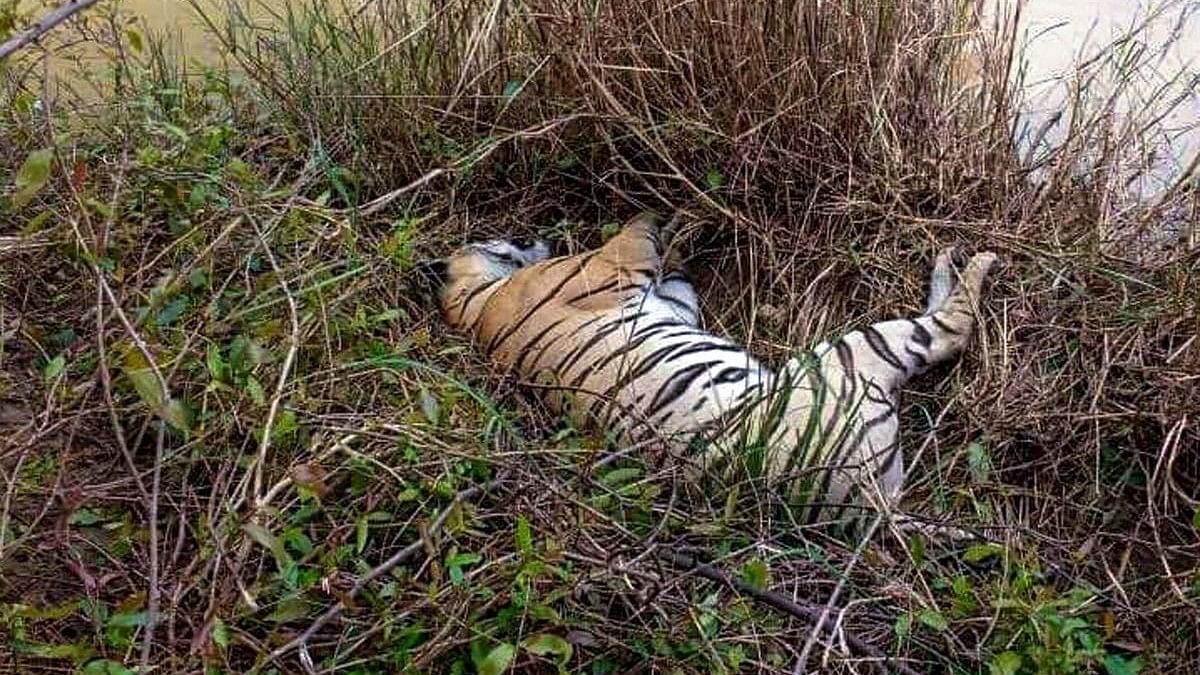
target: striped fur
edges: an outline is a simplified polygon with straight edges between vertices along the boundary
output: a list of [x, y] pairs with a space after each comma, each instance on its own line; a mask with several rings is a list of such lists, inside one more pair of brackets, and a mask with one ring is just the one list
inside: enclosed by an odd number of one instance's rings
[[851, 332], [796, 356], [775, 374], [741, 346], [702, 329], [695, 291], [664, 258], [659, 227], [654, 217], [642, 216], [632, 221], [601, 248], [575, 256], [548, 259], [544, 244], [525, 247], [502, 241], [471, 245], [442, 262], [441, 308], [449, 325], [471, 334], [490, 358], [527, 381], [538, 382], [552, 406], [627, 443], [658, 437], [681, 455], [691, 452], [693, 474], [746, 472], [785, 483], [795, 499], [809, 504], [798, 517], [807, 521], [838, 517], [846, 503], [879, 506], [893, 502], [901, 487], [905, 464], [898, 442], [897, 393], [909, 378], [961, 352], [975, 326], [972, 302], [996, 257], [989, 252], [973, 256], [958, 279], [948, 251], [936, 259], [927, 311], [919, 317], [881, 322]]

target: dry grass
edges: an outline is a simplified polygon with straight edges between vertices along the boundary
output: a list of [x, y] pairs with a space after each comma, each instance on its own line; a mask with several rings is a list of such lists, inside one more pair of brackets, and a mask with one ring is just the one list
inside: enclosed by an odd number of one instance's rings
[[[0, 165], [14, 173], [35, 149], [52, 148], [49, 181], [23, 206], [9, 180], [0, 195], [0, 474], [0, 667], [26, 672], [159, 666], [160, 672], [493, 672], [492, 665], [527, 671], [870, 672], [885, 668], [974, 673], [1192, 672], [1200, 650], [1200, 431], [1200, 281], [1196, 189], [1184, 181], [1151, 204], [1131, 204], [1125, 186], [1144, 166], [1135, 124], [1082, 95], [1067, 144], [1023, 162], [1012, 148], [1016, 108], [1007, 25], [979, 25], [966, 2], [781, 3], [547, 0], [520, 5], [472, 0], [414, 5], [379, 0], [360, 13], [295, 2], [267, 29], [235, 8], [207, 14], [238, 76], [211, 69], [186, 76], [161, 45], [98, 13], [73, 30], [105, 45], [116, 75], [91, 70], [107, 93], [97, 99], [44, 95], [39, 52], [4, 65]], [[604, 226], [643, 208], [684, 211], [688, 248], [712, 326], [746, 339], [768, 360], [850, 325], [914, 310], [934, 252], [949, 242], [1001, 251], [1007, 263], [982, 308], [984, 328], [970, 356], [915, 383], [905, 411], [911, 509], [996, 534], [1003, 545], [955, 547], [898, 536], [885, 527], [861, 543], [795, 525], [757, 485], [702, 496], [651, 456], [620, 451], [547, 415], [516, 384], [493, 373], [408, 290], [404, 275], [416, 259], [483, 235], [538, 232], [564, 251], [596, 244]], [[1117, 80], [1140, 63], [1111, 57]], [[810, 617], [828, 608], [829, 630], [815, 631]]]

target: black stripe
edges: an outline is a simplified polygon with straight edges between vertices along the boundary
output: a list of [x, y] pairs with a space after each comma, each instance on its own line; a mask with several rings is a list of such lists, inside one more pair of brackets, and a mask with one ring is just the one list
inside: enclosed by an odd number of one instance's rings
[[[593, 373], [601, 370], [615, 359], [627, 354], [655, 336], [655, 332], [640, 334], [635, 338], [626, 342], [626, 344], [611, 352], [601, 360], [594, 362], [578, 374], [571, 384], [574, 388], [578, 386], [589, 376]], [[584, 352], [578, 352], [569, 365], [565, 365], [558, 372], [565, 376], [567, 371], [577, 362]], [[667, 325], [676, 325], [673, 323], [662, 322]]]
[[904, 371], [906, 369], [904, 365], [888, 345], [884, 337], [873, 326], [869, 326], [861, 331], [871, 349], [883, 360], [896, 369]]
[[[632, 403], [629, 409], [625, 410], [625, 417], [615, 426], [614, 431], [618, 438], [623, 438], [634, 425], [642, 425], [646, 422], [640, 415], [637, 408], [646, 395], [644, 393], [637, 396]], [[613, 406], [614, 409], [621, 406]]]
[[936, 316], [936, 315], [930, 315], [931, 320], [943, 331], [952, 335], [958, 335], [962, 333], [954, 329]]
[[580, 294], [565, 302], [565, 304], [571, 304], [591, 297], [599, 293], [607, 292], [614, 296], [621, 296], [626, 293], [633, 290], [643, 289], [646, 285], [644, 282], [635, 282], [623, 285], [617, 285], [620, 281], [614, 281], [603, 286]]
[[633, 369], [624, 377], [620, 378], [615, 386], [622, 388], [631, 384], [642, 376], [648, 373], [660, 364], [674, 351], [687, 346], [687, 343], [672, 343], [656, 349], [635, 364]]
[[[850, 443], [846, 443], [844, 438], [836, 445], [833, 453], [828, 457], [820, 460], [826, 467], [819, 489], [811, 495], [814, 503], [806, 515], [805, 522], [814, 522], [818, 519], [831, 483], [836, 472], [847, 472], [844, 459], [858, 450], [860, 444], [865, 436], [865, 430], [861, 427], [854, 440]], [[864, 427], [868, 430], [894, 414], [895, 410], [889, 404], [888, 412], [865, 423]], [[879, 387], [873, 383], [863, 380], [866, 385], [863, 395], [874, 400], [869, 393], [870, 386]], [[806, 469], [811, 467], [800, 467]]]
[[742, 367], [728, 367], [721, 371], [707, 382], [704, 386], [705, 390], [715, 385], [727, 384], [744, 380], [749, 375], [749, 369]]
[[552, 330], [568, 320], [569, 317], [563, 317], [553, 322], [534, 336], [517, 354], [513, 362], [514, 368], [517, 372], [521, 372], [525, 360], [530, 354], [533, 348]]
[[678, 371], [662, 384], [652, 401], [646, 413], [647, 417], [651, 418], [665, 407], [671, 404], [686, 392], [693, 382], [706, 372], [712, 366], [723, 363], [717, 360], [694, 364]]
[[588, 351], [607, 337], [621, 328], [625, 324], [636, 321], [645, 316], [645, 313], [630, 314], [609, 322], [589, 338], [574, 349], [566, 354], [554, 369], [556, 373], [563, 375]]
[[[864, 397], [868, 400], [881, 404], [889, 406], [893, 404], [886, 392], [876, 383], [872, 380], [868, 380], [864, 378], [863, 383], [865, 384], [864, 393]], [[872, 391], [878, 392], [878, 397], [872, 395]]]
[[[853, 353], [850, 347], [845, 343], [844, 339], [839, 339], [834, 346], [837, 355], [844, 374], [843, 377], [843, 385], [842, 389], [844, 394], [846, 387], [845, 382], [849, 381], [849, 391], [844, 398], [850, 401], [852, 405], [857, 405], [856, 399], [858, 388], [858, 375], [855, 371], [855, 367]], [[839, 394], [839, 400], [844, 399]]]
[[747, 413], [747, 409], [756, 405], [762, 401], [760, 397], [762, 387], [761, 383], [748, 388], [740, 393], [733, 406], [723, 412], [706, 426], [713, 434], [724, 434], [742, 423], [744, 415]]
[[881, 464], [876, 472], [876, 476], [882, 476], [890, 471], [892, 466], [900, 456], [900, 445], [899, 438], [895, 438], [893, 442], [890, 450], [884, 462]]
[[928, 362], [924, 355], [911, 349], [906, 344], [905, 349], [907, 355], [914, 360], [917, 365], [918, 369], [922, 369], [922, 370], [928, 366]]
[[721, 352], [737, 352], [744, 353], [744, 349], [735, 345], [712, 342], [701, 342], [690, 346], [683, 350], [672, 355], [666, 362], [670, 362], [682, 357], [695, 353], [708, 351]]
[[662, 321], [649, 325], [646, 332], [638, 333], [623, 346], [611, 352], [594, 364], [592, 370], [604, 368], [614, 360], [627, 354], [656, 336], [666, 340], [673, 337], [673, 333], [660, 337], [659, 332], [668, 327], [678, 325], [676, 321]]
[[464, 297], [457, 301], [461, 306], [461, 311], [465, 313], [467, 307], [473, 299], [490, 288], [500, 283], [508, 280], [508, 277], [502, 277], [477, 287], [471, 291]]
[[484, 351], [489, 356], [506, 340], [518, 331], [530, 317], [551, 301], [564, 287], [581, 273], [590, 259], [596, 255], [599, 251], [593, 251], [577, 259], [578, 264], [574, 270], [567, 274], [544, 296], [532, 307], [524, 313], [520, 319], [514, 321], [503, 331], [494, 336], [486, 345]]
[[693, 405], [691, 409], [692, 413], [698, 412], [708, 401], [707, 397], [700, 397]]
[[683, 301], [660, 292], [655, 292], [654, 296], [668, 303], [686, 310], [689, 314], [696, 315], [696, 308]]
[[931, 346], [932, 338], [930, 334], [917, 320], [909, 319], [909, 323], [913, 326], [913, 340], [921, 346], [927, 349]]
[[621, 282], [620, 279], [614, 279], [597, 287], [585, 290], [581, 293], [570, 298], [563, 303], [569, 305], [592, 296], [592, 295], [611, 290], [619, 286]]

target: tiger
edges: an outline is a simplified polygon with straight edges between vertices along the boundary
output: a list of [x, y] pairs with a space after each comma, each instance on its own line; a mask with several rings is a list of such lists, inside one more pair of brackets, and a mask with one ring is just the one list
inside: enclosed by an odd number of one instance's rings
[[649, 212], [631, 219], [597, 249], [553, 258], [545, 241], [491, 240], [467, 244], [447, 257], [423, 262], [420, 273], [450, 328], [470, 336], [488, 359], [542, 393], [550, 408], [623, 444], [661, 443], [694, 480], [746, 471], [783, 487], [804, 522], [839, 521], [849, 505], [890, 508], [900, 496], [906, 470], [899, 440], [899, 390], [911, 378], [962, 353], [976, 325], [974, 304], [997, 257], [993, 252], [978, 252], [959, 271], [954, 248], [941, 251], [934, 262], [925, 312], [919, 316], [884, 321], [853, 330], [797, 353], [774, 373], [742, 345], [704, 329], [696, 290], [687, 278], [661, 218]]

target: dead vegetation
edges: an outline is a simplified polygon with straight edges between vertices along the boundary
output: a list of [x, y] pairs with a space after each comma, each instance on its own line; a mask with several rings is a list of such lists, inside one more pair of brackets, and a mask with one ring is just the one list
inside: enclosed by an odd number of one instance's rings
[[[72, 30], [102, 44], [113, 70], [88, 69], [100, 95], [46, 89], [39, 51], [3, 64], [2, 166], [13, 175], [0, 195], [0, 438], [0, 663], [17, 673], [45, 670], [199, 672], [726, 672], [1191, 673], [1200, 652], [1200, 381], [1196, 187], [1184, 181], [1140, 206], [1125, 194], [1144, 159], [1133, 141], [1139, 126], [1082, 92], [1066, 144], [1018, 158], [1010, 23], [980, 24], [968, 2], [535, 1], [373, 2], [362, 9], [290, 2], [273, 21], [250, 21], [242, 9], [203, 7], [231, 69], [180, 65], [163, 43], [100, 11]], [[707, 496], [680, 481], [670, 465], [564, 426], [474, 356], [405, 285], [411, 263], [467, 239], [503, 233], [540, 234], [564, 252], [597, 243], [609, 225], [643, 208], [685, 212], [687, 245], [712, 327], [744, 338], [767, 360], [850, 325], [916, 309], [932, 254], [947, 243], [1001, 251], [1006, 265], [983, 305], [979, 346], [958, 365], [924, 376], [907, 398], [905, 449], [912, 462], [908, 508], [990, 533], [1001, 542], [956, 546], [899, 536], [885, 524], [862, 543], [796, 525], [763, 486], [744, 484]]]

